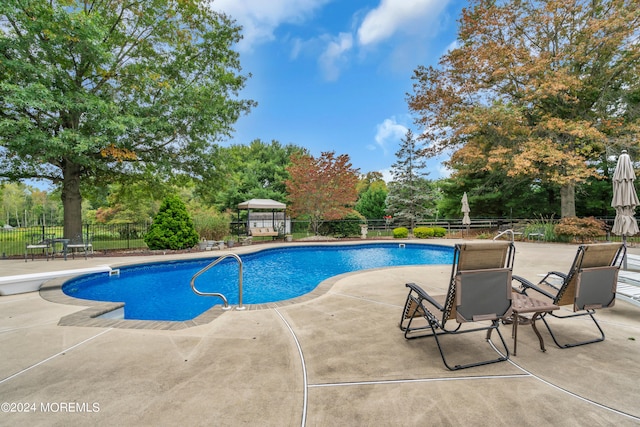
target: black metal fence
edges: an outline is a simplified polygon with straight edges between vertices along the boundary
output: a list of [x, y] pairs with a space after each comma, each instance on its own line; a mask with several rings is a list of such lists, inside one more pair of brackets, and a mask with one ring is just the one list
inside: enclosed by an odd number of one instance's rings
[[[144, 237], [150, 224], [146, 223], [127, 223], [123, 224], [83, 224], [83, 237], [90, 239], [94, 250], [98, 252], [117, 251], [138, 251], [148, 249], [144, 241]], [[0, 258], [24, 256], [26, 245], [45, 238], [63, 238], [63, 226], [37, 226], [25, 228], [0, 228]], [[501, 230], [510, 229], [517, 229], [524, 224], [535, 223], [537, 220], [519, 219], [472, 219], [470, 226], [463, 225], [461, 219], [446, 219], [421, 221], [416, 226], [437, 227], [445, 228], [449, 237], [462, 235], [466, 232], [494, 234]], [[392, 230], [400, 225], [384, 219], [367, 221], [367, 236], [371, 238], [392, 236]], [[293, 239], [301, 239], [312, 235], [310, 221], [291, 220], [291, 234]], [[360, 236], [360, 221], [332, 221], [324, 224], [331, 224], [337, 229], [349, 229], [353, 231], [347, 237], [355, 237]], [[232, 222], [230, 235], [227, 239], [237, 239], [246, 236], [246, 224], [242, 222]], [[607, 240], [620, 241], [621, 237], [608, 234], [597, 240]], [[640, 236], [634, 236], [626, 240], [635, 244], [640, 242]], [[602, 218], [610, 228], [613, 224], [613, 218]], [[350, 223], [351, 227], [344, 227], [345, 223]]]
[[[87, 224], [83, 226], [83, 239], [90, 240], [94, 251], [125, 250], [133, 250], [146, 248], [143, 238], [147, 231], [149, 224], [138, 224], [128, 223], [126, 224]], [[26, 245], [47, 239], [64, 238], [63, 226], [34, 226], [36, 227], [12, 228], [0, 228], [0, 257], [5, 258], [19, 255], [24, 256]]]

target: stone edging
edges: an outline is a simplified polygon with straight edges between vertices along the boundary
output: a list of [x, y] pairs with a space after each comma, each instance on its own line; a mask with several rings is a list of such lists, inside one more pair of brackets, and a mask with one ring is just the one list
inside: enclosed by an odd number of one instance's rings
[[[111, 328], [134, 329], [179, 330], [196, 326], [207, 324], [226, 313], [218, 304], [193, 319], [185, 321], [161, 321], [112, 319], [98, 317], [104, 314], [124, 307], [124, 303], [104, 302], [80, 299], [68, 296], [61, 291], [64, 283], [72, 278], [66, 277], [47, 281], [40, 289], [39, 293], [42, 298], [54, 303], [87, 307], [87, 308], [61, 318], [57, 325], [62, 326], [97, 327]], [[359, 272], [351, 272], [331, 277], [323, 281], [312, 291], [304, 295], [291, 299], [272, 303], [260, 304], [249, 304], [244, 306], [247, 311], [252, 310], [273, 309], [309, 301], [327, 293], [337, 281], [347, 276]]]

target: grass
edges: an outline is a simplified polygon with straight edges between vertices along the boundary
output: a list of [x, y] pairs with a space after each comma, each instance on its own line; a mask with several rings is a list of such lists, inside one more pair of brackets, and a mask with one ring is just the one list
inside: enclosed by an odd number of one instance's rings
[[[121, 239], [101, 240], [93, 241], [92, 243], [94, 251], [124, 250], [135, 249], [148, 249], [142, 238], [138, 239]], [[13, 240], [11, 241], [0, 241], [0, 257], [7, 257], [24, 256], [27, 240]], [[56, 250], [61, 250], [62, 246], [60, 243], [56, 245]]]

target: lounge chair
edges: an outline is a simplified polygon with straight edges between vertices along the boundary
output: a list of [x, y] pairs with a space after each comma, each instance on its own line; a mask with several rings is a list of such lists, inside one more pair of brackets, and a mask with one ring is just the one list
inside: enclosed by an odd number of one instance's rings
[[[509, 360], [509, 352], [505, 342], [498, 328], [500, 320], [511, 314], [511, 278], [515, 249], [513, 242], [474, 242], [455, 245], [453, 264], [449, 287], [446, 295], [431, 296], [415, 283], [407, 283], [406, 286], [410, 288], [401, 317], [400, 327], [404, 332], [405, 338], [410, 339], [430, 336], [434, 337], [445, 366], [450, 370], [455, 370]], [[449, 364], [446, 358], [438, 335], [445, 334], [459, 334], [486, 331], [486, 340], [490, 341], [492, 330], [497, 332], [502, 344], [504, 351], [499, 350], [489, 342], [492, 349], [499, 354], [498, 358], [465, 364]], [[482, 322], [469, 329], [461, 326], [469, 322]]]
[[[594, 310], [614, 306], [618, 272], [626, 251], [626, 247], [618, 243], [603, 243], [599, 244], [580, 245], [568, 274], [555, 271], [548, 272], [539, 283], [535, 284], [519, 276], [513, 276], [514, 281], [519, 282], [519, 288], [514, 290], [523, 294], [547, 301], [559, 306], [573, 305], [573, 314], [565, 315], [556, 312], [544, 313], [541, 317], [556, 345], [561, 348], [566, 348], [603, 341], [605, 337], [604, 333], [594, 316]], [[559, 319], [583, 316], [589, 316], [595, 324], [600, 334], [598, 338], [575, 342], [560, 344], [547, 319], [548, 315]]]

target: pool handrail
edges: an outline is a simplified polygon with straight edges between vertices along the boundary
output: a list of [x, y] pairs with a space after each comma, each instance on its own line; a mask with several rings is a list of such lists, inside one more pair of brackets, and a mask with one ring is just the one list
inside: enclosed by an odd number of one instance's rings
[[228, 310], [232, 307], [229, 306], [227, 298], [222, 293], [204, 292], [199, 291], [195, 286], [195, 280], [202, 274], [225, 259], [230, 257], [234, 258], [238, 262], [239, 270], [239, 278], [238, 289], [239, 293], [238, 298], [238, 305], [237, 310], [244, 310], [245, 308], [243, 305], [242, 298], [243, 290], [242, 292], [243, 276], [242, 274], [243, 270], [243, 263], [240, 257], [237, 254], [229, 253], [219, 257], [195, 274], [191, 279], [190, 283], [192, 291], [198, 295], [203, 296], [212, 296], [221, 298], [223, 300], [224, 304], [223, 310]]
[[511, 241], [514, 242], [515, 238], [515, 234], [513, 229], [508, 229], [501, 232], [493, 238], [494, 241], [501, 237], [502, 235], [506, 234], [510, 234], [511, 238]]

